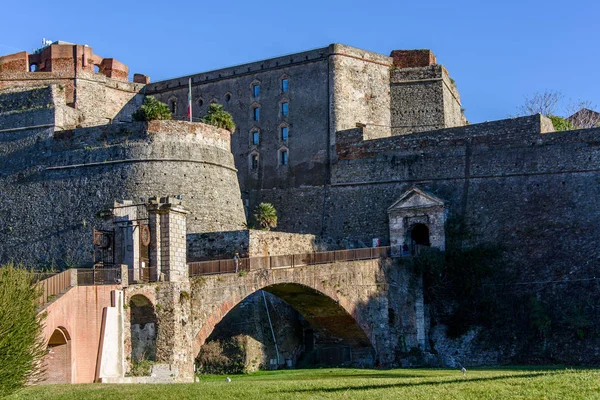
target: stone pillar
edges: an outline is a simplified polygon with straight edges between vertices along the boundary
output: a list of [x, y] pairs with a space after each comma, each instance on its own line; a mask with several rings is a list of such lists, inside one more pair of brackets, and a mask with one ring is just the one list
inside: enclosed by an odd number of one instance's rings
[[166, 281], [176, 282], [187, 281], [189, 276], [188, 271], [186, 255], [186, 215], [189, 213], [181, 203], [181, 201], [173, 197], [168, 197], [157, 200], [151, 198], [148, 207], [148, 214], [151, 233], [150, 263], [152, 268], [156, 267], [157, 273], [162, 275]]

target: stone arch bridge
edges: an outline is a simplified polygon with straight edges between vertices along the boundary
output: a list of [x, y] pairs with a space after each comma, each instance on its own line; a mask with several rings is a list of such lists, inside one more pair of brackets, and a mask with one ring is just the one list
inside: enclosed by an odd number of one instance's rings
[[[261, 262], [253, 265], [252, 259], [226, 260], [228, 267], [216, 274], [211, 271], [198, 272], [197, 265], [186, 261], [186, 243], [185, 208], [168, 200], [150, 203], [147, 208], [146, 228], [137, 224], [143, 219], [122, 209], [112, 215], [113, 222], [125, 226], [116, 236], [122, 243], [113, 243], [115, 267], [99, 266], [95, 269], [68, 270], [42, 282], [46, 289], [43, 309], [48, 315], [45, 333], [48, 346], [49, 381], [58, 382], [145, 382], [188, 381], [193, 379], [194, 362], [201, 348], [217, 324], [242, 300], [261, 290], [277, 296], [298, 311], [315, 331], [332, 342], [351, 348], [352, 360], [357, 365], [393, 365], [399, 363], [401, 355], [415, 348], [424, 349], [426, 336], [421, 278], [411, 270], [397, 248], [360, 249], [286, 256], [290, 263]], [[442, 247], [443, 203], [422, 192], [409, 192], [390, 208], [391, 229], [398, 231], [399, 243], [407, 237], [405, 223], [419, 207], [438, 217], [418, 220], [430, 221], [431, 239]], [[134, 362], [142, 358], [154, 361], [150, 377], [125, 377]], [[147, 258], [140, 256], [143, 241], [148, 245]], [[135, 237], [141, 233], [155, 232], [149, 237]]]

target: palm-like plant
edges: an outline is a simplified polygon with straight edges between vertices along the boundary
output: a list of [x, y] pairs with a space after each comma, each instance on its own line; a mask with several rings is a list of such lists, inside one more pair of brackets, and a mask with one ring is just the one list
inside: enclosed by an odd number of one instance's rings
[[269, 230], [277, 226], [277, 215], [275, 207], [270, 203], [261, 203], [254, 209], [254, 216], [257, 223], [261, 230]]

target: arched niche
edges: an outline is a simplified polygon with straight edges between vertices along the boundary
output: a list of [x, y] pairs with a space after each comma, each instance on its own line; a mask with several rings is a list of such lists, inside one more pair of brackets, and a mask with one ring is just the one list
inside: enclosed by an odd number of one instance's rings
[[158, 332], [158, 322], [154, 306], [147, 297], [137, 294], [130, 298], [129, 304], [130, 316], [131, 350], [131, 357], [134, 362], [138, 362], [143, 360], [156, 361], [156, 340]]

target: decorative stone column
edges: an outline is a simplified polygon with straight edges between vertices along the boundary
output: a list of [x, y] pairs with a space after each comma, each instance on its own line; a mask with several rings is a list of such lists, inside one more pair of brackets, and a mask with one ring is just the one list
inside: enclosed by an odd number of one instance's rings
[[180, 200], [173, 197], [165, 197], [159, 199], [151, 198], [147, 207], [151, 237], [149, 253], [150, 259], [150, 264], [153, 271], [156, 266], [157, 273], [167, 281], [176, 282], [187, 281], [189, 276], [186, 260], [186, 215], [189, 213]]

